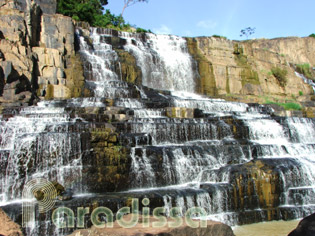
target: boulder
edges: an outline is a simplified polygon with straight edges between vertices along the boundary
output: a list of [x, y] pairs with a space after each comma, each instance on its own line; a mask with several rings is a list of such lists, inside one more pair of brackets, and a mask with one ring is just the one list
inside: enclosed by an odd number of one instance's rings
[[[124, 228], [119, 225], [116, 220], [113, 228], [98, 228], [93, 225], [91, 229], [77, 230], [69, 236], [81, 235], [82, 236], [92, 235], [123, 236], [144, 236], [148, 235], [153, 236], [162, 236], [160, 235], [169, 236], [189, 236], [187, 235], [202, 236], [206, 235], [209, 236], [234, 236], [233, 230], [229, 226], [219, 222], [211, 221], [207, 221], [206, 227], [200, 227], [194, 228], [190, 227], [184, 219], [182, 219], [182, 224], [177, 227], [169, 227], [168, 223], [175, 222], [168, 219], [166, 226], [160, 227], [152, 227], [153, 222], [157, 223], [157, 219], [151, 216], [148, 217], [148, 222], [150, 222], [150, 227], [144, 227], [144, 221], [140, 215], [138, 222], [134, 227], [128, 228]], [[125, 215], [124, 219], [129, 222], [134, 215]]]
[[0, 235], [11, 236], [23, 236], [23, 234], [21, 230], [21, 227], [17, 224], [12, 221], [1, 208], [0, 211]]
[[296, 229], [295, 229], [287, 236], [314, 236], [315, 234], [315, 213], [313, 214], [308, 216], [301, 220]]

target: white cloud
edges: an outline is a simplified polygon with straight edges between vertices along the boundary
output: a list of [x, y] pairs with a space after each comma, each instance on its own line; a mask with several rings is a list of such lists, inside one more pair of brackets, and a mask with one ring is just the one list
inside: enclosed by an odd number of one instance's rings
[[216, 22], [212, 20], [201, 20], [203, 21], [199, 21], [197, 24], [197, 27], [207, 29], [213, 29], [217, 26], [217, 22]]
[[161, 25], [160, 28], [156, 28], [158, 29], [154, 28], [153, 31], [154, 33], [159, 34], [170, 34], [172, 33], [172, 29], [165, 25]]

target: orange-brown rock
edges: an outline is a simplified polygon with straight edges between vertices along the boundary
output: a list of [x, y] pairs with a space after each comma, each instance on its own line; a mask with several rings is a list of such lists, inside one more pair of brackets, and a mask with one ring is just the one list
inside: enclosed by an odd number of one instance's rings
[[1, 208], [0, 210], [0, 235], [11, 236], [22, 236], [23, 234], [19, 225], [13, 222]]
[[[187, 224], [183, 218], [183, 223], [181, 226], [172, 228], [167, 226], [155, 228], [152, 227], [152, 223], [158, 220], [152, 217], [149, 217], [150, 227], [143, 227], [143, 220], [141, 216], [137, 225], [131, 228], [124, 228], [120, 226], [117, 222], [118, 221], [114, 222], [113, 228], [105, 228], [101, 229], [94, 226], [93, 225], [91, 229], [77, 230], [69, 236], [86, 236], [90, 235], [97, 236], [141, 236], [149, 235], [152, 236], [164, 235], [171, 236], [192, 236], [190, 235], [199, 236], [234, 236], [232, 229], [228, 226], [222, 223], [213, 221], [207, 221], [207, 227], [203, 228], [204, 227], [193, 228], [187, 225]], [[132, 217], [129, 215], [123, 217], [129, 221]], [[173, 222], [169, 220], [168, 223]]]

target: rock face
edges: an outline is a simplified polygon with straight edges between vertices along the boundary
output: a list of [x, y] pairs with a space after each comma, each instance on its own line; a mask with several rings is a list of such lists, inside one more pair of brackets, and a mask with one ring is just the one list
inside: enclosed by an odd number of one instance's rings
[[291, 232], [288, 236], [311, 236], [315, 235], [315, 214], [313, 214], [311, 215], [306, 217], [302, 220], [300, 222], [296, 229]]
[[[93, 209], [99, 206], [109, 207], [114, 213], [121, 207], [129, 204], [131, 199], [149, 198], [153, 207], [165, 207], [165, 215], [169, 216], [174, 206], [180, 208], [183, 216], [186, 209], [196, 206], [204, 208], [209, 216], [219, 217], [230, 224], [242, 224], [281, 219], [295, 219], [313, 212], [315, 207], [313, 164], [315, 132], [314, 118], [277, 117], [271, 108], [254, 103], [247, 104], [209, 98], [201, 95], [240, 101], [264, 103], [271, 98], [280, 102], [290, 99], [303, 105], [304, 112], [290, 114], [313, 116], [315, 98], [311, 87], [294, 73], [296, 64], [308, 63], [314, 68], [314, 38], [296, 38], [237, 42], [215, 37], [189, 38], [120, 32], [108, 29], [76, 27], [70, 18], [49, 12], [34, 2], [19, 10], [18, 2], [1, 1], [0, 16], [0, 90], [1, 115], [0, 154], [1, 182], [2, 201], [9, 201], [20, 198], [25, 184], [34, 176], [41, 176], [60, 183], [69, 191], [56, 206], [76, 207], [87, 206]], [[202, 235], [207, 233], [230, 235], [230, 230], [221, 224], [210, 223], [205, 231], [184, 228], [154, 232], [142, 232], [156, 235]], [[33, 235], [43, 233], [52, 236], [55, 229], [47, 215], [40, 215]], [[287, 70], [288, 85], [282, 85], [270, 72], [273, 67]], [[22, 218], [7, 205], [8, 212], [18, 220]], [[91, 228], [95, 234], [106, 234], [101, 230]], [[287, 115], [286, 111], [279, 109], [275, 112]], [[85, 226], [90, 227], [92, 223], [87, 219]], [[93, 193], [82, 197], [80, 193]], [[33, 104], [38, 106], [20, 107]]]
[[[0, 66], [5, 75], [0, 77], [0, 101], [6, 104], [16, 105], [31, 104], [37, 98], [48, 99], [90, 96], [91, 92], [86, 87], [85, 79], [94, 76], [89, 74], [83, 75], [83, 67], [91, 67], [90, 63], [83, 60], [76, 54], [75, 27], [70, 18], [56, 14], [56, 0], [38, 0], [34, 2], [29, 2], [25, 0], [17, 0], [13, 1], [1, 0], [0, 5], [1, 16], [0, 21], [2, 26], [0, 32]], [[310, 100], [314, 92], [311, 87], [295, 74], [295, 65], [307, 63], [313, 68], [315, 63], [314, 53], [315, 43], [314, 38], [282, 38], [269, 40], [263, 39], [244, 41], [233, 41], [218, 37], [198, 37], [196, 38], [186, 38], [189, 52], [196, 61], [196, 68], [199, 75], [194, 78], [196, 85], [195, 92], [202, 94], [236, 101], [265, 103], [272, 101], [285, 103], [289, 101], [300, 104], [304, 107], [303, 116], [314, 117], [314, 102]], [[128, 51], [124, 48], [127, 43], [126, 38], [121, 37], [119, 32], [111, 30], [99, 30], [111, 36], [99, 39], [111, 45], [117, 55], [113, 67], [120, 79], [138, 86], [144, 84], [145, 75], [139, 66], [142, 62], [135, 55], [129, 42]], [[274, 67], [285, 69], [288, 73], [286, 86], [282, 86], [271, 72]], [[136, 44], [137, 39], [145, 44], [149, 42], [150, 37], [144, 34], [138, 34], [132, 42]], [[86, 25], [85, 33], [87, 44], [92, 44], [89, 30]], [[156, 65], [157, 59], [153, 54], [152, 63]], [[291, 115], [290, 113], [278, 112], [282, 115]], [[154, 71], [152, 77], [158, 76]]]
[[1, 208], [0, 211], [0, 235], [11, 236], [23, 236], [23, 234], [19, 225], [13, 222], [6, 214]]
[[[25, 104], [32, 104], [34, 99], [43, 98], [47, 99], [56, 98], [64, 98], [76, 96], [81, 96], [81, 89], [76, 90], [72, 87], [78, 87], [82, 86], [83, 76], [82, 65], [75, 55], [74, 30], [74, 25], [71, 18], [60, 15], [52, 15], [55, 11], [56, 1], [47, 1], [29, 2], [21, 1], [2, 1], [0, 11], [0, 21], [2, 26], [0, 33], [0, 50], [1, 54], [0, 65], [0, 91], [2, 95], [0, 101], [6, 105], [14, 105], [19, 106]], [[72, 73], [75, 69], [76, 73]]]
[[[210, 236], [234, 236], [232, 229], [228, 226], [222, 223], [211, 221], [207, 221], [207, 225], [203, 228], [199, 227], [195, 228], [188, 226], [184, 219], [180, 219], [184, 222], [181, 226], [173, 228], [166, 226], [156, 228], [152, 227], [152, 223], [157, 223], [157, 219], [150, 216], [145, 220], [149, 220], [151, 226], [146, 228], [143, 227], [143, 220], [144, 219], [140, 218], [138, 224], [131, 228], [124, 228], [120, 226], [117, 222], [114, 222], [113, 228], [108, 228], [100, 229], [93, 226], [91, 229], [79, 230], [71, 234], [71, 236], [80, 235], [84, 236], [91, 235], [122, 236], [144, 236], [148, 235], [153, 236], [160, 236], [164, 235], [171, 236], [186, 236], [190, 235], [201, 236], [205, 235]], [[132, 218], [128, 215], [123, 218], [127, 221]], [[169, 219], [167, 223], [172, 223]]]
[[[42, 12], [46, 14], [54, 14], [56, 13], [57, 1], [55, 0], [35, 0], [35, 3], [40, 6]], [[27, 9], [28, 3], [32, 2], [30, 1], [32, 0], [15, 0], [11, 1], [7, 0], [0, 0], [0, 6], [5, 6], [16, 9], [20, 11], [24, 11]]]
[[[250, 102], [265, 102], [267, 99], [278, 98], [279, 100], [292, 99], [292, 95], [297, 97], [299, 94], [309, 95], [313, 94], [311, 87], [303, 82], [299, 77], [295, 75], [293, 65], [307, 63], [314, 66], [315, 60], [314, 53], [315, 39], [310, 37], [304, 38], [283, 38], [267, 40], [268, 39], [262, 39], [238, 42], [216, 37], [200, 37], [198, 38], [187, 38], [189, 51], [197, 61], [200, 78], [198, 89], [200, 93], [212, 96], [220, 96], [229, 99], [233, 98], [239, 101]], [[273, 67], [285, 68], [288, 72], [288, 81], [286, 86], [282, 87], [274, 76], [270, 72]], [[303, 100], [310, 99], [306, 97], [299, 98]]]

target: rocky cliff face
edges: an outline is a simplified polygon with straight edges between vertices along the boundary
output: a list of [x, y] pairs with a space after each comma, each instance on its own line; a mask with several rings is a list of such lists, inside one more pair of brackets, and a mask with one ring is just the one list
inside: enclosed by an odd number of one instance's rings
[[[314, 93], [311, 87], [295, 74], [294, 65], [306, 63], [314, 66], [315, 39], [310, 37], [306, 38], [282, 38], [269, 40], [265, 39], [254, 40], [238, 42], [215, 37], [201, 37], [199, 38], [187, 38], [189, 51], [198, 62], [199, 68], [199, 72], [201, 77], [198, 89], [200, 93], [212, 96], [218, 96], [245, 102], [258, 102], [263, 103], [268, 99], [275, 99], [282, 101], [295, 99], [301, 102], [310, 100], [309, 95], [313, 95]], [[278, 67], [288, 71], [287, 78], [287, 84], [283, 87], [271, 73], [271, 68]]]
[[[0, 40], [0, 101], [4, 104], [17, 105], [33, 103], [34, 99], [45, 99], [78, 97], [90, 94], [85, 88], [81, 58], [75, 53], [75, 28], [71, 18], [54, 14], [56, 10], [56, 1], [48, 0], [27, 1], [23, 0], [0, 0], [1, 23]], [[312, 88], [295, 74], [295, 65], [306, 63], [315, 66], [315, 38], [282, 38], [269, 40], [263, 39], [237, 42], [217, 37], [199, 37], [197, 38], [186, 38], [189, 52], [197, 62], [200, 78], [196, 79], [196, 92], [210, 96], [220, 97], [230, 100], [265, 103], [266, 101], [285, 102], [291, 101], [302, 104], [305, 108], [305, 115], [314, 116], [314, 105], [310, 98], [314, 93]], [[127, 82], [134, 83], [138, 85], [142, 83], [142, 75], [136, 60], [129, 52], [122, 50], [122, 39], [114, 35], [107, 39], [118, 54], [119, 60], [116, 64], [117, 72]], [[274, 66], [288, 71], [287, 82], [284, 87], [270, 71]]]
[[83, 80], [83, 76], [81, 63], [75, 55], [74, 44], [74, 24], [70, 18], [60, 15], [45, 14], [48, 13], [55, 13], [55, 0], [50, 5], [49, 1], [38, 1], [39, 5], [35, 2], [21, 1], [1, 1], [0, 16], [1, 27], [0, 36], [0, 52], [1, 56], [0, 63], [0, 82], [1, 102], [5, 105], [13, 105], [18, 106], [26, 104], [32, 104], [34, 100], [40, 99], [63, 98], [82, 95], [73, 89], [74, 84], [84, 86], [79, 82]]
[[[296, 38], [237, 42], [215, 37], [183, 39], [179, 37], [148, 34], [132, 34], [105, 29], [78, 27], [78, 38], [74, 35], [75, 28], [71, 19], [60, 15], [47, 14], [34, 2], [21, 11], [11, 2], [5, 2], [0, 9], [1, 36], [0, 47], [0, 84], [1, 106], [19, 106], [33, 104], [39, 100], [50, 99], [54, 101], [40, 101], [36, 106], [7, 108], [2, 110], [0, 129], [0, 167], [3, 174], [0, 184], [4, 201], [10, 201], [20, 197], [24, 185], [36, 175], [59, 182], [66, 188], [71, 188], [77, 196], [66, 202], [58, 202], [59, 206], [77, 207], [88, 206], [94, 209], [98, 206], [108, 206], [114, 213], [122, 206], [130, 205], [130, 199], [150, 198], [152, 208], [164, 206], [167, 216], [173, 207], [180, 207], [184, 211], [194, 206], [203, 207], [208, 214], [232, 225], [272, 220], [300, 218], [314, 210], [314, 191], [315, 176], [313, 170], [315, 130], [314, 119], [278, 117], [268, 107], [207, 98], [188, 92], [196, 92], [210, 96], [249, 102], [266, 102], [269, 98], [284, 103], [288, 99], [298, 102], [309, 108], [313, 116], [312, 88], [294, 73], [295, 64], [308, 63], [314, 67], [314, 38], [300, 39]], [[29, 235], [43, 234], [54, 235], [55, 229], [46, 216], [38, 217], [37, 225]], [[287, 84], [283, 84], [270, 72], [273, 67], [288, 70]], [[9, 204], [4, 208], [18, 221], [21, 217]], [[75, 52], [80, 44], [80, 56]], [[82, 96], [86, 98], [67, 99]], [[86, 195], [80, 193], [96, 193]]]

